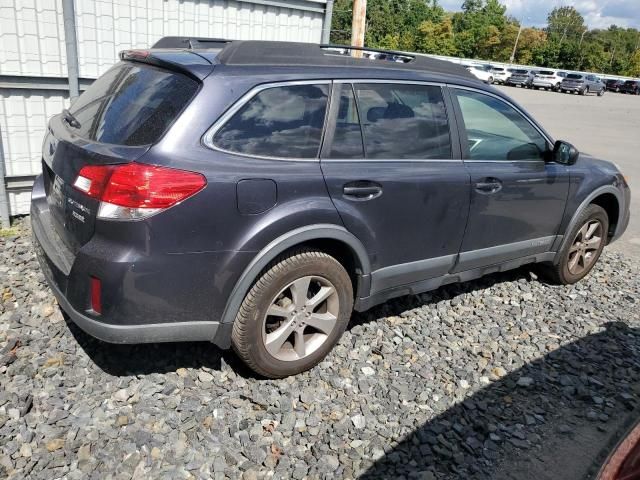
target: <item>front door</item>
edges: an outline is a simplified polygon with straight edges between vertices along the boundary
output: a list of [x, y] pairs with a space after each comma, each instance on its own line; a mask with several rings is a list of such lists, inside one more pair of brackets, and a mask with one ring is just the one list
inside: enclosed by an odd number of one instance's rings
[[550, 251], [562, 220], [569, 187], [569, 174], [566, 166], [547, 161], [551, 145], [542, 133], [522, 114], [513, 106], [496, 96], [474, 90], [452, 89], [454, 101], [458, 102], [462, 133], [464, 162], [471, 176], [471, 204], [467, 226], [456, 271], [462, 271]]
[[463, 236], [469, 205], [469, 175], [460, 157], [457, 132], [449, 126], [453, 114], [447, 107], [441, 86], [418, 83], [335, 82], [326, 137], [323, 147], [321, 164], [329, 192], [346, 228], [363, 242], [370, 255], [372, 270], [371, 293], [446, 274], [454, 265]]

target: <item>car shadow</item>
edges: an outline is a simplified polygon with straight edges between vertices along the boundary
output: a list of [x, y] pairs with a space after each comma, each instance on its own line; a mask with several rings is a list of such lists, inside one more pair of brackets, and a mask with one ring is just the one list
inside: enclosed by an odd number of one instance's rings
[[608, 323], [601, 332], [583, 337], [554, 351], [495, 381], [415, 430], [371, 465], [360, 479], [416, 479], [547, 479], [580, 480], [593, 478], [611, 450], [640, 415], [637, 405], [640, 392], [640, 330], [631, 328], [623, 323]]
[[71, 333], [82, 349], [99, 368], [109, 375], [118, 376], [145, 375], [155, 373], [164, 373], [173, 372], [180, 368], [189, 368], [198, 369], [203, 367], [213, 370], [222, 370], [227, 366], [240, 376], [246, 378], [254, 378], [254, 373], [240, 361], [231, 350], [227, 351], [220, 349], [210, 342], [177, 342], [138, 344], [115, 344], [104, 342], [91, 336], [81, 329], [63, 312], [64, 319]]
[[[261, 379], [240, 360], [232, 350], [222, 350], [210, 342], [186, 342], [135, 344], [111, 344], [95, 338], [86, 333], [73, 322], [65, 312], [61, 310], [70, 331], [80, 346], [96, 365], [106, 373], [115, 376], [143, 375], [155, 373], [166, 373], [175, 371], [179, 368], [207, 368], [220, 371], [226, 363], [237, 375], [247, 379]], [[524, 268], [511, 271], [489, 275], [480, 279], [460, 284], [449, 285], [428, 293], [399, 297], [364, 312], [354, 312], [348, 327], [350, 329], [358, 325], [389, 316], [397, 315], [404, 311], [454, 297], [461, 294], [490, 287], [496, 283], [524, 279], [531, 279], [531, 274]]]

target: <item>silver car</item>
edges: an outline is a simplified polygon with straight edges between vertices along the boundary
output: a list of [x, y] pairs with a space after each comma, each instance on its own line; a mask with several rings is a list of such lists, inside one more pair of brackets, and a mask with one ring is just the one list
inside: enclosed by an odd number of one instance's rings
[[552, 89], [558, 91], [560, 88], [561, 82], [567, 77], [567, 73], [562, 71], [546, 70], [541, 70], [535, 74], [532, 84], [535, 89], [541, 88]]

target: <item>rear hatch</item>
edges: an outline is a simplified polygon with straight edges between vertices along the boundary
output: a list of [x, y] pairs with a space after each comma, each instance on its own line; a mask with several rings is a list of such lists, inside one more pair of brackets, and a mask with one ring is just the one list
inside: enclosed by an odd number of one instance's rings
[[153, 144], [157, 142], [198, 91], [200, 83], [187, 74], [145, 63], [127, 61], [119, 63], [94, 82], [73, 104], [69, 110], [52, 118], [43, 146], [43, 177], [46, 196], [54, 229], [73, 254], [93, 236], [99, 201], [88, 196], [73, 186], [81, 169], [86, 166], [121, 164], [135, 161], [145, 154]]
[[544, 79], [547, 80], [551, 80], [555, 78], [555, 73], [552, 71], [540, 71], [537, 75], [536, 73], [536, 78]]
[[515, 71], [511, 76], [511, 80], [516, 81], [526, 81], [528, 78], [528, 72], [526, 71]]
[[580, 75], [570, 74], [561, 82], [567, 86], [575, 86], [580, 85], [584, 82], [584, 78]]

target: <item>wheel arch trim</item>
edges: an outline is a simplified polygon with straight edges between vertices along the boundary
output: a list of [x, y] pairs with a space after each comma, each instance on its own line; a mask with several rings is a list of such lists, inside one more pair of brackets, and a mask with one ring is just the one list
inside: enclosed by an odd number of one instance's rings
[[[558, 246], [556, 255], [554, 259], [554, 263], [558, 263], [561, 253], [566, 246], [566, 242], [571, 241], [568, 234], [575, 226], [580, 215], [593, 201], [597, 197], [604, 194], [612, 194], [615, 196], [618, 203], [618, 211], [617, 228], [620, 228], [620, 217], [625, 207], [624, 198], [621, 191], [612, 185], [605, 185], [593, 190], [580, 204], [573, 214], [571, 219], [564, 232], [564, 236], [559, 236], [562, 240], [561, 244]], [[613, 237], [616, 238], [617, 231]]]
[[[371, 268], [369, 258], [363, 245], [358, 238], [341, 226], [332, 224], [316, 224], [295, 229], [280, 236], [259, 251], [243, 272], [236, 283], [228, 299], [220, 322], [225, 325], [234, 321], [241, 304], [248, 291], [260, 272], [273, 260], [279, 255], [290, 248], [303, 243], [315, 240], [336, 240], [341, 242], [351, 249], [359, 264], [362, 276], [368, 278], [371, 272]], [[358, 295], [368, 295], [368, 291], [358, 292]], [[365, 281], [361, 289], [367, 290]]]

